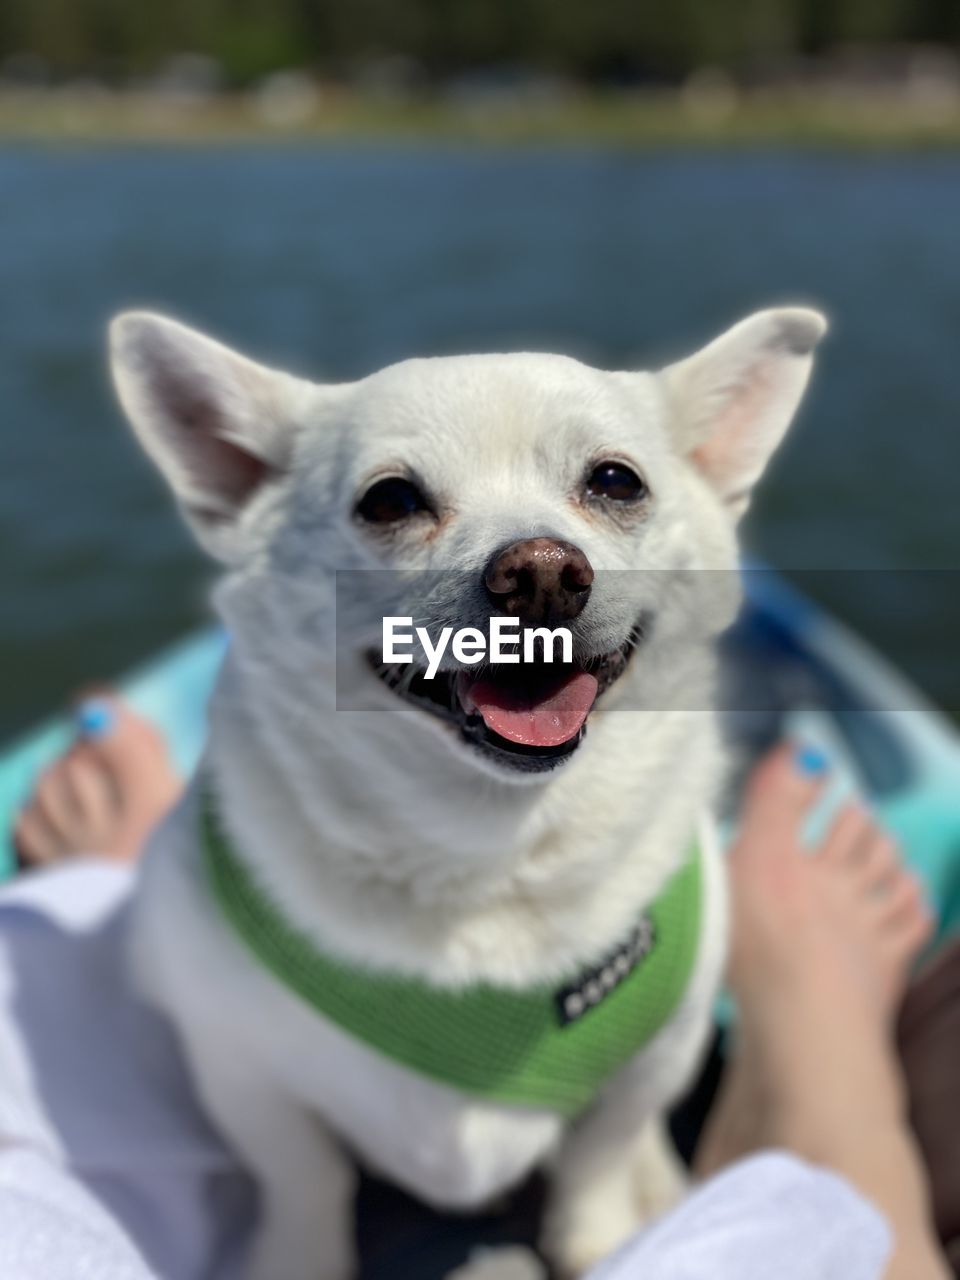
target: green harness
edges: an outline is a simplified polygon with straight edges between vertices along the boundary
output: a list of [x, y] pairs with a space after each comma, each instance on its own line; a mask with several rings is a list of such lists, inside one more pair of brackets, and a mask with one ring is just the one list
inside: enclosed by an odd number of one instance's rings
[[618, 949], [596, 966], [559, 987], [547, 985], [519, 991], [480, 984], [461, 989], [437, 988], [417, 979], [357, 968], [325, 954], [288, 922], [276, 904], [259, 887], [247, 866], [234, 854], [208, 798], [202, 814], [202, 849], [211, 887], [224, 916], [257, 958], [288, 988], [346, 1032], [408, 1068], [470, 1094], [505, 1103], [543, 1107], [572, 1117], [592, 1101], [604, 1083], [649, 1041], [674, 1013], [688, 984], [697, 948], [701, 911], [701, 859], [696, 848]]

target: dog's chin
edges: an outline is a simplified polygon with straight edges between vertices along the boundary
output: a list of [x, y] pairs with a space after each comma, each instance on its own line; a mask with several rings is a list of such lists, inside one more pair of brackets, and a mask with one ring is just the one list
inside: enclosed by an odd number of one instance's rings
[[365, 654], [367, 663], [379, 681], [401, 701], [446, 727], [470, 760], [502, 776], [520, 780], [553, 771], [572, 759], [586, 738], [589, 720], [602, 696], [622, 677], [643, 634], [639, 624], [618, 649], [576, 662], [495, 664], [439, 671], [428, 680], [425, 669], [414, 664], [384, 665], [373, 650]]

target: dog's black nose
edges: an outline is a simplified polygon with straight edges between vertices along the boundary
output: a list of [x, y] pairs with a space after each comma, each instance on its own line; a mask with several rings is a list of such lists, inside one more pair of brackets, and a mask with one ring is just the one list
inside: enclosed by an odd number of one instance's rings
[[518, 617], [524, 625], [557, 624], [578, 616], [586, 605], [595, 573], [585, 554], [574, 545], [551, 538], [542, 537], [515, 542], [494, 555], [484, 573], [484, 584], [489, 598], [500, 612]]

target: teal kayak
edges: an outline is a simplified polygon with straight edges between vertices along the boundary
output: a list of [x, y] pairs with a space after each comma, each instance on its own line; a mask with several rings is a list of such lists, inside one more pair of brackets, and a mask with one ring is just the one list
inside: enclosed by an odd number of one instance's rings
[[[723, 647], [727, 674], [722, 711], [741, 779], [758, 754], [783, 735], [823, 749], [830, 760], [835, 795], [850, 790], [864, 798], [900, 841], [938, 913], [941, 936], [960, 928], [960, 737], [950, 722], [906, 679], [857, 636], [770, 570], [750, 567], [743, 573], [748, 603]], [[186, 774], [196, 765], [205, 737], [205, 708], [227, 644], [223, 631], [213, 627], [184, 639], [117, 683], [135, 709], [155, 722], [166, 735], [179, 768]], [[68, 716], [43, 724], [0, 752], [0, 878], [16, 868], [10, 834], [16, 813], [32, 789], [38, 773], [64, 749], [74, 732]], [[733, 825], [737, 795], [735, 784], [728, 798], [728, 827]]]

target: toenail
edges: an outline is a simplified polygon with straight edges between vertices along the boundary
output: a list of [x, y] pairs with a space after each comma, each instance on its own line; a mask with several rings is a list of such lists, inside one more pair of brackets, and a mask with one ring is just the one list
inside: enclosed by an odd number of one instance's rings
[[828, 763], [826, 755], [818, 747], [807, 745], [796, 749], [794, 756], [794, 763], [799, 772], [806, 777], [813, 778], [819, 777], [827, 771]]
[[80, 704], [76, 712], [76, 723], [80, 735], [91, 740], [103, 739], [112, 732], [116, 722], [116, 718], [113, 708], [104, 699], [89, 699]]

